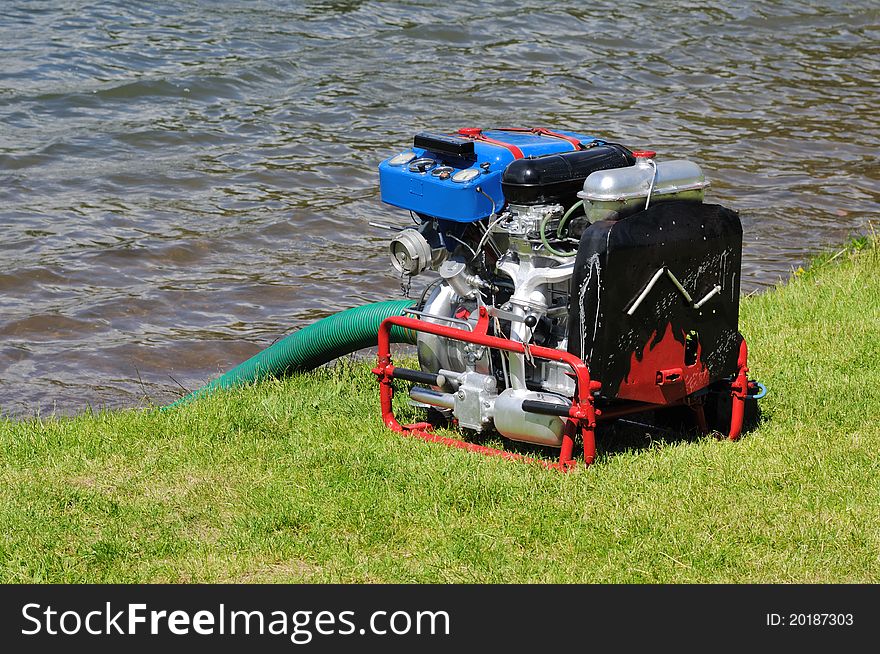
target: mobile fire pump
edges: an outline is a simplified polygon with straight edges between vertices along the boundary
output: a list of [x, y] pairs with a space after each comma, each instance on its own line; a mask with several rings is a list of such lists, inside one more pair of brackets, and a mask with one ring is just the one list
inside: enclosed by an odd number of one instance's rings
[[[495, 433], [512, 440], [559, 449], [558, 460], [544, 465], [565, 469], [573, 467], [575, 442], [582, 442], [584, 463], [594, 461], [596, 423], [636, 413], [686, 407], [701, 430], [718, 429], [734, 441], [740, 436], [747, 402], [759, 386], [747, 378], [747, 343], [738, 330], [742, 229], [737, 212], [702, 200], [708, 183], [699, 165], [687, 160], [663, 160], [652, 151], [638, 150], [583, 134], [538, 128], [462, 129], [452, 134], [418, 133], [411, 147], [379, 164], [381, 200], [411, 213], [415, 223], [390, 239], [391, 264], [401, 277], [434, 274], [418, 303], [381, 322], [377, 374], [384, 424], [399, 432], [469, 450], [516, 459], [525, 456], [437, 434], [435, 424], [446, 421], [473, 435]], [[414, 331], [420, 369], [406, 369], [393, 365], [390, 348], [392, 329]], [[411, 402], [426, 409], [431, 421], [400, 425], [391, 406], [396, 383], [406, 381]]]
[[[747, 411], [754, 413], [764, 388], [747, 378], [747, 344], [738, 330], [742, 229], [737, 212], [702, 200], [708, 183], [699, 165], [685, 160], [663, 160], [654, 153], [578, 133], [540, 128], [462, 129], [452, 134], [418, 133], [412, 146], [378, 165], [382, 201], [409, 212], [415, 223], [396, 232], [390, 243], [391, 264], [402, 279], [432, 274], [419, 301], [395, 300], [355, 307], [307, 325], [170, 406], [180, 405], [211, 391], [311, 369], [350, 352], [378, 345], [377, 374], [383, 423], [401, 433], [485, 454], [529, 461], [523, 454], [479, 445], [480, 436], [491, 435], [560, 450], [557, 460], [538, 459], [547, 467], [572, 469], [576, 442], [581, 444], [586, 465], [595, 460], [595, 425], [634, 414], [685, 412], [702, 431], [717, 430], [734, 440], [740, 436]], [[426, 421], [402, 425], [395, 416], [391, 398], [404, 381], [411, 403], [426, 409]], [[394, 366], [390, 346], [400, 342], [417, 345], [418, 370]], [[469, 434], [467, 439], [443, 436], [435, 429], [445, 422]]]

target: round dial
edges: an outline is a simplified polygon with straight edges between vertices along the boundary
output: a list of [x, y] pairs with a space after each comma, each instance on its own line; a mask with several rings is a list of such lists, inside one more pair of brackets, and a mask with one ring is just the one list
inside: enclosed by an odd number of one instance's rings
[[480, 175], [480, 170], [476, 168], [467, 168], [459, 171], [452, 176], [452, 181], [459, 183], [465, 183], [470, 181], [474, 179]]
[[431, 174], [444, 180], [449, 178], [454, 173], [454, 169], [449, 166], [439, 166], [434, 168]]
[[412, 161], [407, 168], [412, 172], [424, 173], [433, 169], [437, 165], [436, 161], [428, 157], [422, 157]]
[[389, 158], [388, 164], [392, 166], [402, 166], [410, 162], [416, 157], [415, 153], [411, 151], [407, 151], [396, 155], [390, 159]]

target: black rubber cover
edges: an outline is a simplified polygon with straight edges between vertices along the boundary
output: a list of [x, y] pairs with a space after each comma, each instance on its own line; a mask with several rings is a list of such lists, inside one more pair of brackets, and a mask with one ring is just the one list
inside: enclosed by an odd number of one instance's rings
[[420, 132], [414, 136], [414, 147], [421, 148], [438, 153], [470, 158], [475, 157], [474, 141], [450, 135], [440, 134], [425, 132]]
[[[702, 361], [707, 369], [709, 383], [736, 374], [739, 347], [738, 318], [741, 267], [742, 227], [737, 213], [718, 205], [674, 201], [655, 204], [649, 209], [617, 221], [599, 221], [589, 226], [581, 237], [572, 280], [569, 322], [569, 351], [588, 362], [591, 377], [601, 382], [602, 397], [616, 398], [634, 360], [641, 361], [646, 353], [669, 328], [677, 342], [684, 343], [686, 333], [692, 330], [699, 334]], [[699, 310], [688, 304], [666, 274], [662, 275], [631, 316], [628, 312], [656, 272], [663, 267], [668, 268], [697, 302], [719, 284], [722, 290]], [[664, 367], [675, 368], [685, 364], [680, 361], [668, 361]]]
[[409, 369], [405, 368], [395, 367], [393, 371], [392, 377], [396, 379], [400, 379], [417, 383], [425, 384], [431, 386], [439, 386], [438, 374]]
[[569, 417], [571, 406], [570, 404], [566, 405], [557, 404], [535, 400], [522, 400], [522, 407], [523, 411], [546, 415], [565, 417]]
[[577, 201], [577, 193], [582, 190], [585, 179], [594, 171], [630, 166], [635, 163], [635, 159], [627, 148], [617, 144], [604, 143], [582, 150], [519, 159], [509, 163], [502, 176], [502, 191], [507, 201], [514, 204], [531, 205], [554, 203], [568, 206]]

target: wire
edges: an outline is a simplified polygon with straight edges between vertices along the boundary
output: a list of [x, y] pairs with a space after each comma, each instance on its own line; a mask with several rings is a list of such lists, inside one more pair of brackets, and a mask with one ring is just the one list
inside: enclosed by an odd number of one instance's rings
[[553, 255], [561, 257], [571, 257], [576, 255], [578, 251], [568, 252], [568, 253], [557, 250], [550, 245], [546, 236], [546, 227], [552, 215], [550, 212], [541, 220], [539, 231], [540, 238], [545, 248]]
[[[487, 198], [490, 202], [492, 206], [492, 210], [489, 217], [496, 216], [496, 204], [492, 197], [487, 194], [480, 186], [476, 186], [474, 190]], [[495, 242], [491, 242], [492, 249], [500, 259], [501, 253], [494, 243]], [[480, 243], [476, 250], [477, 253], [481, 252], [483, 247], [485, 244], [485, 238], [481, 239]], [[491, 230], [497, 223], [497, 221], [490, 226], [490, 227], [486, 229], [485, 236], [488, 237]], [[471, 261], [475, 260], [479, 254], [475, 253], [474, 257]]]
[[652, 159], [648, 159], [648, 161], [651, 165], [653, 167], [653, 171], [651, 180], [646, 200], [645, 209], [646, 210], [648, 209], [651, 198], [653, 192], [656, 179], [657, 175], [657, 167], [656, 162]]
[[[505, 386], [505, 388], [511, 388], [510, 378], [507, 365], [507, 352], [503, 351], [499, 351], [501, 363]], [[502, 338], [507, 338], [501, 327], [500, 321], [497, 316], [493, 316], [496, 335]]]
[[424, 288], [418, 301], [416, 305], [419, 311], [424, 310], [424, 306], [427, 298], [428, 293], [430, 289], [439, 285], [443, 280], [442, 276], [430, 283]]
[[477, 257], [482, 250], [491, 234], [491, 230], [504, 218], [504, 213], [495, 219], [486, 229], [485, 233], [478, 244], [477, 248], [475, 248], [475, 256], [471, 261], [473, 262]]
[[469, 250], [473, 254], [473, 258], [476, 259], [477, 254], [473, 248], [472, 248], [464, 241], [451, 234], [446, 234], [446, 238], [452, 239], [460, 244]]
[[563, 230], [565, 225], [567, 221], [573, 214], [578, 208], [584, 205], [584, 200], [579, 200], [568, 209], [563, 216], [560, 221], [557, 230], [557, 237], [562, 238]]
[[482, 194], [489, 200], [492, 205], [492, 209], [491, 213], [493, 216], [496, 212], [496, 205], [494, 200], [479, 186], [475, 187], [475, 191]]

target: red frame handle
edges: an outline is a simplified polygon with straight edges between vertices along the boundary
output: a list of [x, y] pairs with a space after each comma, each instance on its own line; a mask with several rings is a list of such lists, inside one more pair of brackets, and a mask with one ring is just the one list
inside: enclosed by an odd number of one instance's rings
[[534, 345], [529, 346], [512, 340], [488, 335], [489, 317], [485, 307], [480, 306], [478, 322], [473, 331], [465, 330], [402, 316], [396, 316], [385, 319], [380, 326], [378, 336], [378, 365], [373, 371], [379, 379], [382, 416], [386, 426], [400, 433], [469, 450], [510, 459], [533, 460], [516, 454], [451, 439], [446, 439], [427, 432], [424, 424], [402, 426], [395, 417], [392, 408], [394, 367], [392, 362], [390, 348], [390, 330], [394, 326], [520, 354], [527, 354], [532, 357], [565, 363], [572, 369], [576, 384], [575, 398], [569, 411], [569, 422], [566, 427], [558, 463], [539, 462], [548, 467], [569, 471], [576, 463], [572, 457], [574, 433], [579, 431], [583, 441], [585, 466], [591, 464], [595, 457], [595, 436], [596, 414], [592, 393], [602, 387], [599, 383], [590, 379], [588, 367], [581, 359], [568, 352]]

